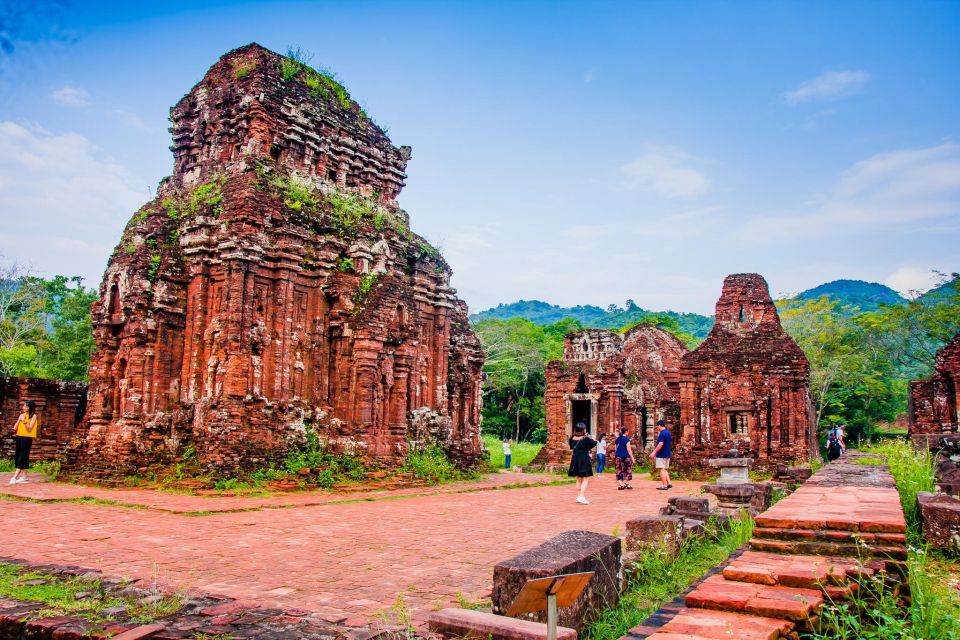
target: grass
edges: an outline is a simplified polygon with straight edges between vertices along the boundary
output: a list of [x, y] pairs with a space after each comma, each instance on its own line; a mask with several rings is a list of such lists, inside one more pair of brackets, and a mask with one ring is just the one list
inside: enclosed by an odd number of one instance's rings
[[77, 616], [95, 623], [104, 623], [112, 620], [101, 613], [107, 608], [124, 607], [128, 618], [135, 623], [144, 623], [175, 614], [182, 607], [182, 598], [177, 595], [166, 595], [157, 601], [149, 603], [130, 597], [120, 597], [108, 594], [100, 580], [76, 577], [66, 579], [53, 575], [33, 571], [15, 564], [0, 562], [0, 597], [41, 603], [46, 606], [36, 613], [36, 617], [51, 617], [65, 615]]
[[916, 450], [907, 441], [899, 440], [863, 447], [862, 451], [880, 455], [894, 477], [907, 523], [909, 600], [902, 601], [876, 581], [866, 581], [852, 601], [828, 603], [823, 612], [819, 626], [804, 637], [814, 640], [841, 638], [903, 639], [960, 640], [960, 597], [957, 590], [960, 563], [945, 550], [931, 550], [925, 547], [916, 499], [918, 491], [935, 491], [934, 474], [934, 458], [928, 450]]
[[[541, 449], [543, 445], [529, 442], [513, 442], [511, 448], [512, 452], [511, 459], [512, 466], [525, 466], [529, 464]], [[482, 435], [483, 444], [487, 452], [488, 459], [490, 466], [494, 469], [500, 469], [504, 468], [504, 456], [502, 442], [498, 437], [491, 434]]]
[[908, 526], [908, 541], [917, 548], [923, 545], [919, 510], [916, 497], [919, 492], [932, 492], [936, 490], [934, 479], [935, 460], [928, 450], [917, 450], [905, 441], [890, 441], [862, 448], [861, 451], [880, 455], [893, 476], [900, 494], [901, 503]]
[[[42, 460], [31, 463], [28, 473], [39, 473], [51, 480], [56, 480], [60, 473], [61, 469], [61, 463], [57, 460]], [[0, 473], [11, 473], [15, 471], [14, 461], [11, 459], [0, 459]]]
[[707, 535], [687, 541], [675, 556], [662, 549], [653, 549], [642, 555], [639, 561], [631, 569], [627, 588], [617, 607], [603, 611], [598, 619], [587, 627], [587, 640], [617, 640], [667, 602], [686, 590], [690, 585], [748, 541], [753, 531], [753, 519], [744, 513], [742, 519], [732, 521], [728, 527], [719, 527], [715, 521], [708, 522]]

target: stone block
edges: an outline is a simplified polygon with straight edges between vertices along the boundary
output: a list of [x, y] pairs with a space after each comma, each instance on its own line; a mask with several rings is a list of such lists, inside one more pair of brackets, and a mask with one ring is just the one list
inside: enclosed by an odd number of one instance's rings
[[943, 549], [960, 547], [960, 498], [943, 494], [935, 494], [921, 491], [917, 496], [924, 537], [927, 542], [932, 546]]
[[[447, 608], [430, 614], [427, 621], [429, 630], [445, 637], [478, 640], [545, 640], [547, 636], [547, 624], [514, 618], [479, 611], [453, 608]], [[560, 626], [557, 630], [557, 640], [576, 640], [577, 632], [573, 629]]]
[[672, 553], [677, 553], [683, 538], [685, 521], [683, 516], [673, 515], [642, 515], [626, 522], [626, 550], [630, 552], [659, 547], [663, 548]]
[[[604, 609], [615, 606], [619, 602], [620, 592], [621, 552], [621, 540], [617, 537], [586, 531], [567, 531], [510, 559], [499, 562], [494, 568], [492, 596], [493, 613], [505, 614], [525, 583], [529, 580], [556, 575], [593, 571], [594, 575], [578, 599], [569, 607], [559, 610], [559, 621], [561, 625], [581, 631]], [[521, 616], [526, 619], [542, 622], [547, 621], [545, 612]]]
[[764, 511], [770, 507], [772, 501], [774, 484], [765, 482], [763, 483], [752, 483], [751, 485], [754, 489], [754, 493], [751, 499], [750, 506], [752, 511], [759, 513]]
[[686, 513], [698, 513], [708, 515], [710, 510], [709, 501], [707, 498], [695, 497], [688, 497], [676, 496], [668, 499], [668, 505], [673, 507], [678, 511]]

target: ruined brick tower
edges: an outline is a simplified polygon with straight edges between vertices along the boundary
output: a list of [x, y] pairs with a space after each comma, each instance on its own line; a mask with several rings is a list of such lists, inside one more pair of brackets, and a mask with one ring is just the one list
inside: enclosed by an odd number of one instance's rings
[[939, 438], [946, 434], [953, 434], [960, 430], [960, 333], [958, 333], [942, 348], [936, 353], [933, 377], [924, 380], [912, 381], [910, 385], [909, 412], [909, 435], [916, 445], [939, 446]]
[[280, 456], [310, 428], [330, 450], [358, 452], [384, 462], [396, 461], [406, 454], [409, 443], [438, 442], [459, 465], [471, 465], [479, 458], [481, 348], [468, 323], [466, 307], [449, 286], [451, 270], [435, 248], [410, 230], [408, 217], [394, 200], [403, 186], [410, 147], [397, 148], [331, 76], [252, 44], [225, 54], [171, 111], [175, 173], [161, 183], [156, 198], [133, 215], [107, 267], [93, 315], [97, 348], [90, 369], [91, 387], [84, 442], [73, 454], [75, 465], [91, 474], [113, 474], [174, 457], [191, 444], [205, 467], [226, 471], [255, 466]]
[[604, 434], [618, 434], [620, 427], [626, 427], [638, 451], [653, 445], [655, 420], [663, 419], [674, 428], [679, 423], [678, 392], [678, 373], [681, 360], [688, 350], [675, 336], [650, 324], [641, 323], [622, 336], [609, 330], [589, 329], [571, 333], [565, 337], [563, 359], [549, 363], [546, 370], [545, 410], [546, 414], [547, 442], [530, 466], [556, 467], [568, 464], [571, 456], [568, 441], [575, 423], [583, 422], [594, 437]]
[[725, 278], [721, 296], [716, 305], [715, 325], [703, 343], [683, 358], [679, 376], [681, 418], [680, 434], [673, 434], [678, 447], [673, 460], [680, 467], [703, 467], [706, 459], [724, 455], [733, 447], [743, 455], [755, 458], [758, 466], [805, 461], [818, 455], [813, 407], [809, 386], [809, 364], [802, 350], [782, 327], [765, 280], [759, 274], [735, 274]]

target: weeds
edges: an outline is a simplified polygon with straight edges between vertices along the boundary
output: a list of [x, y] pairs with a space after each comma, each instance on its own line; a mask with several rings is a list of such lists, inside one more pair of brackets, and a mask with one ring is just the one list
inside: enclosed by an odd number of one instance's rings
[[915, 546], [922, 546], [922, 536], [917, 497], [918, 492], [932, 492], [936, 490], [934, 479], [934, 458], [927, 449], [919, 450], [912, 447], [909, 443], [892, 441], [863, 448], [862, 451], [882, 456], [894, 479], [901, 498], [901, 503], [908, 526], [908, 540]]
[[257, 65], [256, 61], [237, 61], [234, 66], [234, 72], [236, 79], [240, 80], [247, 76], [255, 69]]
[[625, 635], [628, 630], [637, 625], [658, 608], [681, 593], [710, 569], [721, 562], [750, 539], [753, 528], [753, 519], [744, 512], [739, 520], [731, 520], [727, 526], [719, 526], [715, 520], [708, 522], [706, 535], [686, 541], [676, 555], [671, 555], [666, 549], [652, 549], [642, 555], [638, 561], [629, 570], [628, 586], [617, 606], [602, 612], [597, 620], [587, 627], [587, 637], [591, 640], [615, 640]]
[[136, 623], [145, 623], [177, 613], [182, 606], [183, 600], [179, 595], [166, 595], [154, 602], [146, 602], [136, 598], [108, 594], [100, 580], [77, 577], [67, 578], [33, 571], [14, 564], [0, 562], [0, 597], [41, 603], [45, 607], [36, 612], [37, 616], [48, 617], [67, 615], [80, 617], [96, 623], [110, 622], [111, 618], [103, 614], [105, 610], [117, 607], [124, 609], [129, 620]]
[[361, 276], [359, 285], [353, 297], [353, 301], [358, 310], [366, 301], [373, 287], [379, 279], [379, 273], [366, 273]]

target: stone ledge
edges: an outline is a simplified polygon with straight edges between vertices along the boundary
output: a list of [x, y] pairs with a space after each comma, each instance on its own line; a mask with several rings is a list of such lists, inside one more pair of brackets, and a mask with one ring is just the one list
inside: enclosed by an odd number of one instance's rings
[[[490, 613], [465, 609], [447, 608], [430, 614], [428, 618], [428, 630], [448, 638], [463, 638], [475, 640], [543, 640], [547, 638], [547, 624], [503, 616]], [[565, 627], [557, 627], [557, 640], [576, 640], [577, 632], [573, 629]]]

